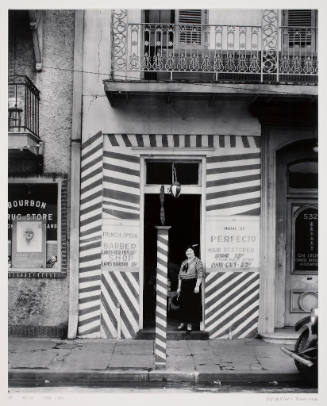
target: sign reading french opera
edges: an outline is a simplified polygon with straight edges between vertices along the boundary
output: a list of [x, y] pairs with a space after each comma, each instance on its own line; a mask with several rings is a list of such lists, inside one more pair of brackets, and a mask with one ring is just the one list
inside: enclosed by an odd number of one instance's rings
[[259, 266], [259, 239], [260, 235], [259, 222], [259, 218], [254, 216], [215, 216], [206, 218], [206, 267], [208, 272], [219, 271], [257, 269]]
[[114, 220], [105, 220], [103, 224], [102, 241], [102, 269], [108, 271], [139, 271], [139, 253], [140, 249], [139, 244], [139, 223], [130, 221], [122, 222]]

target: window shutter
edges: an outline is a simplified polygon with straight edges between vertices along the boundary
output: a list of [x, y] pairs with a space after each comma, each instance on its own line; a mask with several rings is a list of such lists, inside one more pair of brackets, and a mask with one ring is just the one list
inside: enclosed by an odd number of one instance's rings
[[202, 41], [202, 30], [201, 25], [206, 24], [207, 14], [206, 10], [198, 9], [180, 9], [178, 13], [178, 22], [180, 25], [180, 29], [179, 42], [186, 44], [195, 44], [200, 45]]
[[298, 9], [296, 10], [288, 10], [288, 20], [287, 25], [293, 27], [298, 27], [296, 26], [303, 27], [309, 27], [313, 26], [312, 15], [312, 10], [302, 10]]
[[291, 10], [285, 10], [283, 14], [284, 14], [284, 24], [289, 28], [287, 29], [288, 35], [288, 44], [289, 48], [306, 48], [312, 46], [315, 33], [314, 29], [309, 28], [315, 26], [315, 10], [303, 9], [293, 9]]

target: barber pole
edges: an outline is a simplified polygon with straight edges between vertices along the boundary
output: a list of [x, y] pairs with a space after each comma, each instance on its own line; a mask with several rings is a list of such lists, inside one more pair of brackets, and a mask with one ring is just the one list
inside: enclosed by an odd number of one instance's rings
[[156, 369], [165, 368], [167, 355], [166, 351], [167, 331], [167, 306], [168, 284], [168, 232], [171, 227], [169, 226], [156, 226], [157, 230], [157, 264], [156, 287], [156, 306], [155, 339], [154, 347], [155, 363]]

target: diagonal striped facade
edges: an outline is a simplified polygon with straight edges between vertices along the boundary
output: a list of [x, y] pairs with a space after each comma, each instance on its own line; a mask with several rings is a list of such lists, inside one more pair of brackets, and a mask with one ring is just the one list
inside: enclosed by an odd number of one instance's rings
[[[260, 154], [260, 137], [211, 134], [106, 134], [98, 133], [82, 144], [81, 176], [80, 265], [79, 294], [79, 316], [78, 337], [115, 338], [130, 338], [135, 336], [140, 327], [140, 308], [141, 298], [140, 275], [141, 269], [125, 272], [117, 269], [101, 271], [102, 224], [104, 220], [115, 220], [127, 225], [129, 221], [143, 228], [140, 222], [141, 180], [140, 153], [145, 149], [153, 149], [153, 154], [166, 148], [174, 151], [192, 149], [206, 151], [206, 179], [205, 212], [206, 217], [247, 215], [252, 216], [260, 216], [261, 161]], [[259, 291], [259, 273], [255, 271], [217, 271], [208, 273], [205, 281], [204, 324], [211, 338], [242, 338], [254, 334], [257, 328]], [[159, 309], [158, 325], [163, 326]], [[160, 297], [160, 271], [158, 284]]]

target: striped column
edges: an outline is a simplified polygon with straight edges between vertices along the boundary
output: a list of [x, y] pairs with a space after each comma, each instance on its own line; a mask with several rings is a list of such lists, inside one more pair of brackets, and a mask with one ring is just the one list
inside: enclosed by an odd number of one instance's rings
[[168, 233], [171, 226], [156, 226], [157, 230], [157, 264], [156, 287], [156, 301], [155, 334], [154, 352], [155, 358], [155, 367], [158, 369], [166, 367], [166, 352], [167, 330], [167, 305], [168, 283]]

